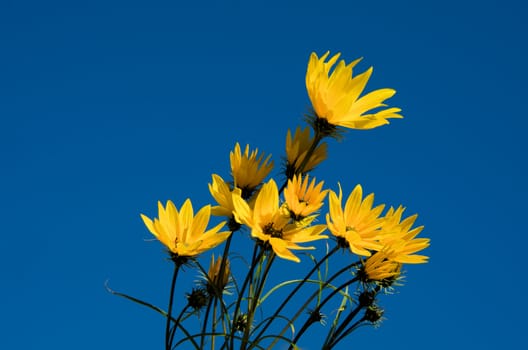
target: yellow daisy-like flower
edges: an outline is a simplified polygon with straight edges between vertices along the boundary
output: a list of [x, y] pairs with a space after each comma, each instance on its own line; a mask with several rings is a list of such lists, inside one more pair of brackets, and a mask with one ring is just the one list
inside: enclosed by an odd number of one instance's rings
[[316, 185], [315, 177], [309, 184], [309, 177], [307, 174], [303, 179], [301, 175], [295, 175], [292, 180], [288, 180], [287, 186], [284, 191], [284, 197], [291, 216], [296, 220], [304, 218], [319, 210], [323, 206], [324, 202], [323, 202], [329, 190], [322, 190], [325, 181], [321, 181]]
[[315, 149], [302, 170], [300, 168], [314, 139], [310, 135], [310, 128], [306, 127], [302, 130], [298, 126], [292, 138], [290, 130], [288, 130], [286, 140], [287, 172], [288, 179], [292, 175], [300, 171], [304, 173], [311, 171], [320, 163], [327, 158], [327, 143], [320, 143]]
[[291, 221], [289, 216], [285, 215], [279, 204], [279, 195], [277, 186], [272, 178], [270, 181], [264, 184], [257, 195], [253, 209], [244, 201], [240, 195], [233, 194], [233, 201], [235, 208], [235, 219], [240, 223], [248, 226], [251, 230], [251, 236], [264, 243], [267, 243], [279, 257], [297, 262], [301, 260], [290, 251], [292, 249], [313, 249], [313, 247], [304, 247], [297, 244], [327, 238], [327, 236], [321, 234], [327, 226], [323, 225], [305, 226], [299, 225]]
[[342, 208], [342, 192], [340, 187], [339, 196], [334, 192], [330, 190], [329, 199], [329, 212], [326, 217], [329, 230], [337, 237], [346, 240], [352, 252], [358, 255], [365, 256], [371, 256], [370, 250], [380, 250], [382, 246], [378, 242], [379, 230], [383, 223], [383, 219], [379, 217], [385, 205], [382, 205], [372, 208], [374, 200], [374, 194], [370, 194], [362, 201], [362, 187], [357, 185], [347, 199], [344, 210]]
[[230, 153], [231, 173], [234, 181], [234, 185], [243, 191], [244, 199], [246, 194], [250, 195], [255, 188], [261, 184], [273, 168], [273, 161], [270, 161], [271, 156], [270, 155], [263, 160], [264, 155], [257, 156], [258, 152], [258, 148], [250, 152], [249, 145], [247, 145], [243, 154], [242, 153], [239, 143], [236, 143], [234, 150]]
[[306, 75], [306, 83], [307, 91], [317, 118], [323, 119], [332, 125], [355, 129], [371, 129], [388, 123], [389, 118], [402, 118], [399, 108], [389, 108], [370, 113], [368, 112], [381, 107], [385, 107], [384, 101], [395, 94], [395, 90], [386, 88], [373, 91], [360, 97], [372, 73], [372, 67], [360, 74], [353, 76], [352, 70], [361, 59], [356, 60], [346, 65], [344, 59], [340, 61], [330, 75], [330, 71], [341, 55], [338, 53], [325, 62], [330, 53], [328, 52], [320, 58], [314, 53], [311, 54]]
[[372, 282], [376, 281], [379, 282], [384, 280], [397, 278], [400, 274], [401, 270], [401, 264], [389, 259], [390, 255], [385, 251], [382, 250], [377, 252], [373, 255], [369, 257], [363, 265], [360, 270], [360, 275], [364, 280], [364, 282]]
[[195, 217], [190, 199], [186, 199], [179, 212], [172, 201], [168, 200], [165, 209], [160, 201], [158, 204], [159, 217], [152, 220], [141, 213], [141, 217], [150, 232], [174, 254], [181, 257], [193, 257], [218, 245], [228, 238], [231, 233], [230, 231], [219, 232], [224, 225], [224, 221], [211, 229], [206, 231], [210, 216], [211, 206], [207, 205], [200, 209]]
[[385, 216], [385, 222], [381, 229], [380, 242], [391, 252], [389, 258], [394, 261], [401, 263], [418, 264], [428, 262], [428, 257], [423, 255], [413, 254], [426, 248], [430, 245], [430, 239], [426, 238], [414, 238], [423, 230], [423, 226], [417, 227], [413, 229], [412, 227], [417, 218], [416, 214], [401, 220], [403, 212], [406, 209], [400, 205], [396, 210], [391, 207]]
[[235, 187], [232, 191], [229, 186], [219, 175], [212, 174], [213, 183], [208, 185], [210, 193], [219, 205], [211, 207], [211, 214], [217, 216], [221, 216], [232, 217], [232, 215], [234, 208], [232, 197], [232, 193], [235, 193], [241, 195], [241, 189]]

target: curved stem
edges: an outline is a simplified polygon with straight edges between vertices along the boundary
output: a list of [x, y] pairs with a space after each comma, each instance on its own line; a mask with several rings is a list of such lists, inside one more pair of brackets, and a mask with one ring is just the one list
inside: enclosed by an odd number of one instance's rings
[[[341, 269], [333, 275], [324, 283], [323, 284], [321, 288], [325, 288], [326, 287], [336, 278], [349, 269], [360, 263], [360, 261], [356, 262], [348, 265]], [[291, 320], [291, 323], [295, 322], [295, 320], [299, 317], [303, 310], [305, 310], [314, 298], [318, 295], [320, 291], [316, 290], [306, 301], [298, 310]], [[280, 334], [281, 337], [289, 328], [288, 325], [283, 328], [283, 329]], [[271, 345], [271, 346], [275, 345], [278, 340], [277, 338]]]
[[[182, 329], [187, 336], [188, 332], [188, 331], [180, 325], [181, 319], [182, 321], [183, 316], [190, 306], [188, 303], [180, 312], [178, 316], [174, 321], [175, 325], [171, 328], [170, 332], [170, 336], [169, 343], [171, 344], [171, 348], [174, 340], [174, 337], [176, 332], [176, 328], [178, 327]], [[192, 341], [196, 348], [200, 348], [194, 339], [192, 339]]]
[[[174, 294], [175, 287], [176, 281], [180, 266], [179, 264], [175, 264], [171, 285], [169, 301], [167, 316], [165, 336], [165, 346], [166, 350], [171, 350], [171, 337], [170, 335], [171, 331], [170, 327], [172, 310]], [[176, 328], [177, 324], [176, 322], [175, 326]]]
[[[325, 299], [312, 311], [315, 313], [320, 311], [322, 307], [344, 288], [353, 283], [359, 280], [356, 277], [335, 288], [327, 297], [326, 295]], [[292, 343], [295, 345], [300, 338], [308, 328], [308, 327], [314, 323], [311, 315], [305, 322], [300, 330], [294, 339]], [[355, 312], [358, 313], [361, 308]], [[292, 347], [290, 345], [290, 350]]]
[[255, 339], [259, 339], [263, 335], [266, 330], [271, 324], [273, 321], [287, 304], [290, 299], [295, 295], [302, 286], [319, 267], [336, 252], [339, 250], [339, 247], [336, 245], [331, 251], [327, 253], [327, 255], [322, 258], [306, 275], [302, 281], [296, 286], [284, 300], [281, 304], [275, 311], [273, 315], [272, 315], [256, 337]]
[[[235, 308], [231, 324], [231, 330], [229, 339], [230, 343], [230, 349], [234, 349], [234, 335], [236, 331], [235, 328], [235, 323], [237, 322], [238, 314], [245, 290], [250, 280], [253, 276], [253, 272], [257, 261], [258, 244], [255, 244], [252, 258], [251, 265], [241, 288], [238, 294], [237, 302]], [[260, 253], [258, 259], [260, 259], [260, 257], [263, 252]]]
[[[273, 250], [270, 254], [269, 258], [263, 273], [257, 285], [256, 292], [253, 296], [251, 302], [251, 306], [248, 310], [248, 325], [252, 325], [254, 319], [254, 315], [257, 307], [268, 275], [272, 265], [275, 257]], [[242, 341], [241, 350], [246, 350], [247, 342], [249, 338], [251, 327], [249, 326], [245, 328], [244, 336]]]
[[[200, 349], [204, 349], [205, 336], [208, 319], [209, 315], [213, 302], [213, 298], [209, 298], [206, 310], [202, 327], [202, 331], [201, 334], [202, 334], [200, 342]], [[214, 324], [214, 320], [213, 318], [213, 322]], [[214, 314], [213, 317], [214, 319]]]
[[342, 335], [341, 335], [337, 338], [331, 343], [327, 345], [324, 345], [323, 350], [330, 349], [332, 349], [338, 343], [352, 332], [362, 324], [365, 320], [366, 319], [362, 318], [357, 321], [351, 326], [344, 331]]

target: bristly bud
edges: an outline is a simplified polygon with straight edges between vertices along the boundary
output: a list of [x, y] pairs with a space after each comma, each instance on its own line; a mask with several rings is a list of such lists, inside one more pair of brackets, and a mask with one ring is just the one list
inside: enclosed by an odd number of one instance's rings
[[244, 332], [248, 326], [248, 321], [247, 314], [239, 314], [235, 320], [234, 321], [234, 328], [235, 330], [240, 332]]
[[320, 312], [318, 308], [314, 309], [316, 310], [310, 310], [308, 311], [309, 315], [310, 315], [308, 320], [307, 321], [308, 324], [310, 325], [314, 323], [319, 322], [322, 326], [326, 325], [326, 321], [325, 319], [326, 317], [327, 316]]
[[190, 262], [191, 258], [186, 256], [182, 256], [175, 253], [169, 250], [168, 252], [169, 256], [169, 259], [172, 261], [178, 266], [186, 265]]
[[350, 245], [347, 240], [343, 237], [338, 236], [336, 237], [337, 241], [337, 244], [339, 248], [346, 249], [350, 250]]
[[236, 221], [234, 217], [235, 216], [231, 216], [227, 224], [228, 227], [231, 232], [235, 232], [239, 230], [241, 228], [241, 224]]
[[[209, 266], [207, 282], [207, 290], [209, 294], [214, 296], [218, 293], [222, 293], [227, 285], [229, 281], [230, 271], [230, 263], [229, 259], [226, 259], [223, 265], [223, 271], [221, 272], [222, 266], [223, 257], [219, 256], [215, 261], [214, 255], [212, 255], [210, 264]], [[222, 276], [219, 275], [222, 272]]]
[[188, 301], [188, 305], [194, 309], [196, 311], [197, 311], [204, 307], [207, 303], [209, 299], [209, 296], [207, 292], [204, 288], [193, 288], [192, 292], [191, 293], [187, 293], [186, 296]]
[[371, 305], [365, 310], [364, 319], [365, 320], [374, 324], [378, 323], [381, 319], [383, 315], [384, 311], [382, 309], [375, 305]]
[[370, 290], [365, 290], [359, 295], [358, 300], [359, 304], [363, 307], [370, 307], [374, 303], [376, 295], [376, 291]]
[[323, 137], [330, 137], [340, 141], [343, 139], [343, 129], [335, 125], [329, 123], [326, 118], [321, 118], [317, 116], [314, 110], [311, 110], [311, 112], [305, 116], [307, 123], [311, 126], [315, 133], [320, 135]]

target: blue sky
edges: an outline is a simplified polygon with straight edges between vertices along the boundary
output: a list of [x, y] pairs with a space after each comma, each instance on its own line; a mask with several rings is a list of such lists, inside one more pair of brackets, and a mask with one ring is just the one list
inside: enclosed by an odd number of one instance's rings
[[[0, 246], [2, 349], [109, 349], [162, 348], [164, 320], [157, 314], [105, 292], [104, 283], [109, 279], [111, 287], [165, 307], [171, 270], [160, 244], [151, 240], [138, 214], [155, 215], [156, 201], [171, 199], [179, 206], [189, 196], [197, 208], [212, 201], [206, 188], [212, 174], [229, 175], [229, 152], [236, 142], [247, 143], [273, 155], [276, 164], [280, 165], [286, 130], [301, 125], [309, 103], [303, 82], [309, 53], [340, 52], [347, 61], [364, 56], [360, 69], [375, 66], [369, 89], [391, 87], [399, 91], [389, 104], [402, 108], [405, 118], [373, 131], [350, 131], [342, 143], [330, 142], [328, 159], [314, 174], [335, 189], [339, 180], [347, 194], [357, 182], [376, 194], [377, 202], [406, 206], [409, 214], [418, 213], [424, 236], [432, 238], [429, 264], [407, 267], [407, 283], [394, 295], [382, 299], [387, 319], [379, 329], [361, 329], [348, 342], [378, 349], [510, 348], [524, 340], [526, 228], [522, 225], [526, 200], [526, 115], [524, 101], [527, 92], [526, 9], [522, 1], [379, 1], [375, 3], [342, 1], [210, 1], [188, 2], [154, 1], [3, 1], [0, 6], [0, 152], [2, 163], [0, 190], [3, 241]], [[297, 268], [294, 263], [277, 264], [274, 279], [289, 278], [281, 272]], [[235, 247], [245, 253], [249, 241], [242, 240]], [[181, 285], [190, 288], [191, 272]]]

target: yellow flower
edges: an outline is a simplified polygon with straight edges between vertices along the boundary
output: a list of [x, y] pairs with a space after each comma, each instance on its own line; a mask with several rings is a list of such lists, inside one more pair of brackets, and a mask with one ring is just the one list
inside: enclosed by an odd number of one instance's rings
[[403, 212], [406, 209], [400, 205], [396, 210], [391, 207], [385, 216], [385, 222], [381, 228], [380, 243], [384, 245], [390, 252], [389, 259], [401, 263], [417, 264], [429, 261], [427, 256], [413, 254], [426, 248], [430, 245], [430, 239], [426, 238], [414, 238], [423, 230], [423, 226], [411, 229], [417, 217], [416, 214], [401, 220]]
[[303, 179], [301, 175], [295, 175], [292, 180], [288, 180], [287, 186], [284, 191], [284, 197], [286, 201], [288, 210], [294, 219], [297, 220], [304, 218], [317, 211], [323, 206], [323, 202], [328, 190], [321, 190], [324, 184], [323, 180], [316, 185], [315, 177], [309, 185], [309, 177], [307, 174]]
[[234, 181], [234, 185], [242, 190], [244, 198], [250, 195], [255, 188], [260, 185], [267, 176], [273, 167], [273, 161], [270, 161], [270, 155], [263, 161], [263, 154], [257, 157], [258, 149], [253, 150], [250, 154], [249, 147], [247, 144], [243, 155], [241, 151], [240, 145], [236, 142], [235, 149], [230, 153], [231, 173]]
[[380, 205], [372, 209], [375, 194], [370, 194], [362, 201], [362, 188], [358, 184], [348, 197], [344, 210], [342, 208], [342, 192], [340, 188], [338, 197], [335, 192], [330, 191], [329, 198], [329, 213], [326, 217], [329, 230], [337, 237], [346, 240], [352, 252], [358, 255], [365, 256], [371, 256], [370, 250], [380, 250], [381, 246], [377, 241], [379, 234], [379, 229], [382, 225], [383, 221], [379, 216], [383, 210], [384, 205]]
[[211, 214], [217, 216], [221, 216], [232, 217], [232, 213], [234, 209], [232, 197], [232, 193], [235, 193], [241, 195], [241, 189], [237, 188], [231, 190], [229, 186], [220, 176], [214, 174], [212, 175], [213, 183], [208, 185], [210, 193], [219, 205], [211, 207]]
[[360, 274], [363, 279], [367, 282], [371, 282], [375, 281], [379, 282], [384, 280], [397, 278], [400, 274], [401, 268], [401, 264], [389, 259], [390, 254], [387, 254], [387, 252], [382, 250], [377, 252], [373, 255], [368, 258], [360, 270]]
[[395, 94], [395, 90], [386, 88], [373, 91], [360, 97], [372, 73], [372, 67], [360, 74], [353, 76], [352, 71], [355, 66], [361, 59], [356, 60], [346, 65], [344, 59], [340, 61], [330, 75], [330, 71], [341, 55], [338, 53], [325, 62], [330, 53], [328, 52], [320, 58], [314, 53], [311, 54], [306, 75], [306, 83], [307, 91], [317, 118], [323, 119], [332, 125], [355, 129], [371, 129], [388, 123], [387, 118], [402, 118], [399, 108], [392, 108], [382, 109], [375, 112], [368, 112], [385, 106], [384, 101]]
[[[229, 281], [230, 271], [230, 262], [227, 258], [224, 265], [224, 270], [222, 276], [220, 276], [220, 271], [222, 263], [222, 257], [218, 256], [217, 260], [215, 261], [213, 253], [209, 267], [208, 273], [208, 286], [212, 291], [216, 290], [222, 292], [227, 285]], [[212, 283], [215, 285], [210, 285]]]
[[268, 244], [279, 257], [297, 262], [301, 260], [291, 252], [290, 249], [313, 249], [313, 247], [304, 247], [297, 244], [327, 238], [327, 236], [321, 234], [327, 226], [323, 225], [305, 226], [299, 225], [291, 221], [289, 216], [284, 214], [284, 211], [279, 204], [279, 195], [277, 186], [273, 179], [263, 185], [256, 198], [253, 209], [244, 201], [240, 195], [233, 194], [233, 201], [235, 208], [234, 217], [239, 223], [247, 225], [251, 230], [251, 236], [259, 240], [260, 242]]
[[149, 231], [175, 255], [185, 257], [193, 257], [220, 244], [230, 235], [231, 231], [218, 232], [224, 225], [224, 221], [210, 230], [206, 231], [210, 216], [211, 205], [207, 205], [200, 209], [195, 217], [190, 199], [186, 199], [179, 212], [172, 201], [168, 201], [165, 209], [160, 201], [158, 203], [159, 219], [155, 217], [153, 221], [145, 215], [141, 214], [143, 220]]
[[289, 178], [300, 170], [303, 174], [310, 171], [327, 158], [327, 144], [325, 143], [319, 144], [315, 149], [302, 170], [300, 168], [314, 139], [310, 135], [310, 127], [305, 127], [302, 131], [300, 127], [297, 127], [293, 137], [293, 139], [290, 130], [288, 130], [286, 140], [287, 170], [287, 176]]

